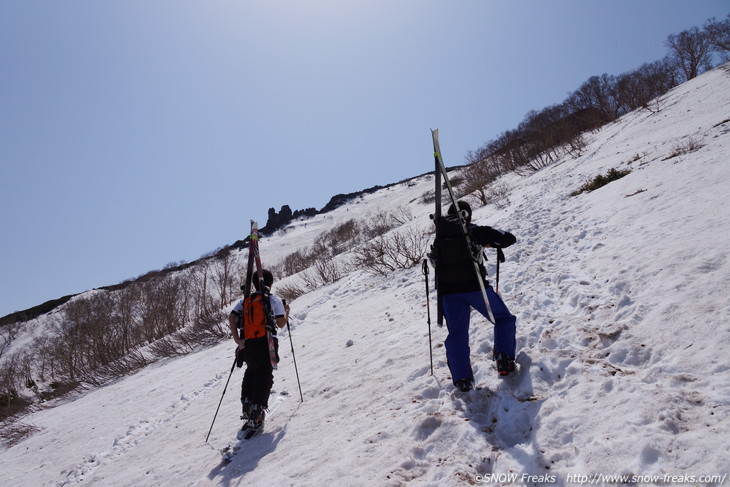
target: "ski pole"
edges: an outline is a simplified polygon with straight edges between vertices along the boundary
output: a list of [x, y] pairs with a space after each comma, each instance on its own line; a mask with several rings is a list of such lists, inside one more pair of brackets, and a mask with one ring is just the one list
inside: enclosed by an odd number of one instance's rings
[[238, 349], [237, 349], [232, 366], [221, 397], [208, 433], [206, 437], [205, 443], [207, 443], [210, 435], [222, 402], [224, 396], [228, 385], [237, 362]]
[[428, 265], [428, 260], [424, 259], [422, 266], [422, 270], [425, 278], [426, 293], [427, 309], [427, 319], [429, 334], [429, 344], [430, 366], [431, 375], [433, 376], [433, 367], [432, 344], [431, 324], [430, 309], [429, 287], [428, 276], [429, 272]]
[[[295, 355], [294, 347], [288, 317], [287, 315], [287, 329], [290, 340], [291, 347], [293, 360], [300, 394], [300, 399], [303, 403], [303, 396], [298, 371]], [[282, 300], [284, 306], [286, 306], [286, 300]]]
[[505, 257], [503, 252], [501, 248], [497, 248], [497, 253], [496, 276], [496, 293], [499, 294], [499, 289], [500, 269], [500, 262], [504, 262], [505, 261]]

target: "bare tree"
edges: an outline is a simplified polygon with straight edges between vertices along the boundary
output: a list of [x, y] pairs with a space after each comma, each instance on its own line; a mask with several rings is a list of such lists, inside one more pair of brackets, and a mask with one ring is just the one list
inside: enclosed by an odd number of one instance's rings
[[115, 328], [117, 337], [117, 346], [122, 350], [126, 352], [138, 346], [141, 342], [140, 324], [137, 318], [140, 298], [140, 285], [133, 283], [117, 291], [115, 298], [116, 303], [115, 308], [115, 312], [109, 323], [110, 326]]
[[709, 19], [705, 26], [705, 30], [707, 33], [711, 44], [720, 55], [724, 61], [730, 60], [730, 13], [725, 20], [719, 21], [714, 18]]
[[178, 330], [183, 326], [186, 312], [183, 308], [183, 286], [182, 277], [170, 275], [163, 278], [158, 278], [147, 281], [143, 286], [140, 311], [145, 341], [152, 342]]
[[603, 123], [609, 122], [615, 120], [618, 115], [618, 104], [615, 99], [614, 92], [615, 78], [607, 73], [600, 76], [592, 76], [570, 95], [566, 101], [572, 111], [578, 111], [584, 109], [593, 108], [598, 110]]
[[662, 60], [644, 64], [639, 69], [619, 75], [616, 79], [615, 93], [616, 99], [620, 107], [620, 113], [627, 113], [635, 109], [642, 108], [649, 109], [650, 102], [677, 85], [677, 74], [676, 65], [669, 57]]
[[30, 405], [30, 400], [25, 397], [21, 392], [24, 387], [30, 387], [33, 383], [30, 375], [31, 365], [30, 352], [19, 350], [12, 353], [0, 368], [0, 419], [5, 419], [23, 410]]
[[687, 80], [690, 80], [698, 76], [702, 71], [711, 68], [712, 45], [707, 31], [701, 30], [696, 27], [692, 27], [691, 29], [683, 31], [678, 34], [671, 34], [667, 39], [666, 44], [669, 48], [679, 67]]
[[495, 162], [495, 158], [486, 155], [484, 151], [468, 151], [465, 157], [465, 162], [469, 165], [463, 170], [464, 184], [461, 188], [464, 194], [460, 195], [460, 197], [467, 195], [473, 194], [482, 205], [488, 204], [487, 188], [499, 175], [499, 170], [498, 166]]
[[4, 354], [4, 353], [9, 347], [12, 340], [12, 337], [10, 333], [5, 331], [4, 329], [0, 329], [0, 359]]
[[209, 260], [203, 260], [200, 264], [195, 266], [187, 279], [192, 297], [191, 307], [193, 308], [193, 315], [197, 317], [210, 314], [212, 308], [214, 307], [210, 301], [208, 288], [209, 284], [210, 264]]
[[218, 298], [218, 307], [222, 308], [234, 299], [234, 260], [230, 252], [218, 253], [218, 257], [213, 261], [212, 268], [212, 280], [217, 292]]
[[70, 353], [72, 349], [79, 353], [75, 373], [107, 364], [123, 355], [123, 351], [118, 347], [118, 329], [110, 324], [116, 311], [116, 302], [110, 291], [97, 291], [89, 295], [70, 301], [65, 308], [65, 315], [66, 321], [63, 334], [64, 346]]
[[59, 322], [54, 324], [54, 334], [56, 338], [53, 343], [43, 350], [42, 353], [46, 353], [53, 358], [53, 363], [52, 374], [55, 376], [71, 382], [76, 382], [79, 374], [83, 365], [82, 350], [77, 344], [81, 341], [81, 333], [79, 329], [71, 323], [67, 322]]

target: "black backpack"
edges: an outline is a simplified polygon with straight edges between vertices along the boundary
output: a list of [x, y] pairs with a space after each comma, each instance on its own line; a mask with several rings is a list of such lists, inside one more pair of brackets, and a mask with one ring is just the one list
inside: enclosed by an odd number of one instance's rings
[[437, 279], [444, 282], [453, 283], [458, 283], [473, 280], [474, 276], [473, 261], [478, 263], [483, 277], [487, 273], [482, 264], [483, 258], [482, 246], [472, 242], [472, 249], [468, 248], [458, 217], [454, 215], [440, 216], [437, 226], [437, 234], [428, 257], [433, 265], [437, 270]]

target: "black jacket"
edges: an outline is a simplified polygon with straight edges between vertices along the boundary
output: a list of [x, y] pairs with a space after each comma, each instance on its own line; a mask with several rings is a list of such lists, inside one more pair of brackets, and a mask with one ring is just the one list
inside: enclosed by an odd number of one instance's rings
[[[469, 233], [472, 243], [475, 248], [467, 253], [463, 235], [437, 239], [435, 245], [437, 263], [437, 285], [441, 294], [453, 294], [471, 292], [480, 290], [478, 278], [474, 270], [473, 258], [481, 252], [481, 248], [485, 246], [496, 248], [504, 248], [510, 246], [516, 242], [515, 235], [487, 226], [481, 226], [470, 224]], [[486, 270], [480, 262], [479, 266], [481, 277], [486, 284]]]

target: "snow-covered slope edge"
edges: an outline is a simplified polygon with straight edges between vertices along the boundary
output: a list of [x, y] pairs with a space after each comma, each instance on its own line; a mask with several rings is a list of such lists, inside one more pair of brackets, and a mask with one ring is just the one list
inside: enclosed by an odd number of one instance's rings
[[[518, 320], [519, 375], [506, 380], [498, 379], [491, 362], [492, 328], [480, 317], [473, 317], [472, 354], [479, 389], [464, 395], [453, 392], [441, 345], [446, 331], [433, 325], [435, 375], [430, 377], [425, 292], [420, 268], [397, 272], [385, 279], [358, 269], [336, 283], [305, 295], [293, 302], [292, 332], [305, 401], [300, 404], [288, 336], [281, 336], [282, 365], [277, 371], [266, 433], [247, 443], [228, 465], [220, 462], [219, 449], [237, 440], [240, 370], [235, 370], [209, 443], [203, 443], [231, 366], [232, 347], [230, 343], [153, 366], [76, 400], [28, 417], [42, 431], [0, 454], [0, 462], [6, 485], [313, 485], [466, 485], [513, 474], [524, 483], [542, 480], [565, 486], [577, 475], [694, 475], [722, 475], [730, 472], [728, 432], [729, 378], [728, 355], [730, 306], [726, 294], [730, 278], [726, 237], [730, 232], [730, 211], [724, 186], [730, 175], [730, 75], [717, 69], [675, 89], [660, 100], [660, 110], [635, 112], [589, 136], [587, 149], [579, 160], [567, 159], [528, 177], [509, 177], [511, 206], [500, 212], [489, 206], [475, 211], [475, 221], [510, 230], [519, 238], [502, 267], [501, 293]], [[430, 208], [418, 199], [433, 183], [425, 176], [411, 186], [389, 188], [262, 242], [262, 257], [274, 261], [310, 241], [331, 223], [402, 204], [417, 217], [412, 224], [427, 225]], [[629, 175], [589, 194], [568, 196], [586, 181], [615, 167], [632, 169]], [[669, 158], [690, 137], [701, 146], [698, 150]]]

